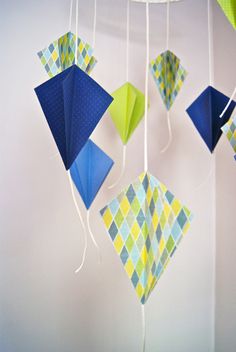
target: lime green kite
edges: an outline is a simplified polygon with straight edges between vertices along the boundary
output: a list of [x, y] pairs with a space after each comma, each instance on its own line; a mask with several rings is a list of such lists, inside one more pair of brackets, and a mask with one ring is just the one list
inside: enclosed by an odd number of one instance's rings
[[144, 115], [145, 101], [145, 97], [142, 92], [132, 85], [131, 83], [127, 82], [115, 91], [112, 95], [114, 99], [108, 110], [109, 111], [114, 124], [117, 130], [124, 145], [126, 145], [128, 141], [135, 129], [138, 125]]
[[236, 30], [236, 0], [217, 0], [227, 18], [232, 25], [235, 30]]

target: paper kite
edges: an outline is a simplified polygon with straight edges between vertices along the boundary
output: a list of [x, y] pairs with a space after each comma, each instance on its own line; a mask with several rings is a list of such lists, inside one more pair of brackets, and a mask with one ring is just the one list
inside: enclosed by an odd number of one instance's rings
[[127, 82], [115, 91], [112, 95], [114, 99], [108, 110], [110, 114], [114, 124], [117, 130], [124, 145], [126, 145], [129, 139], [141, 120], [144, 114], [145, 102], [145, 97], [142, 92], [132, 85], [131, 83]]
[[187, 75], [186, 71], [180, 63], [180, 59], [173, 53], [168, 50], [163, 53], [159, 55], [156, 59], [151, 61], [150, 66], [150, 70], [156, 84], [158, 88], [162, 98], [167, 110], [169, 110], [174, 102], [176, 97], [180, 90]]
[[[221, 128], [223, 132], [226, 136], [230, 143], [234, 151], [236, 153], [236, 116], [236, 111], [230, 118], [225, 125]], [[235, 154], [234, 157], [236, 161], [236, 154]]]
[[235, 30], [236, 30], [236, 0], [217, 0], [222, 10], [229, 21], [232, 25]]
[[231, 115], [233, 110], [235, 106], [235, 102], [233, 100], [232, 102], [222, 118], [219, 117], [224, 108], [228, 104], [229, 98], [214, 88], [209, 85], [200, 95], [190, 106], [186, 111], [190, 117], [196, 128], [210, 151], [213, 152], [215, 147], [221, 136], [222, 132], [221, 128], [228, 120]]
[[112, 159], [105, 153], [94, 143], [89, 139], [75, 160], [70, 169], [70, 173], [73, 181], [87, 209], [89, 209], [93, 201], [107, 176], [111, 169], [114, 163]]
[[66, 170], [70, 168], [74, 161], [105, 112], [113, 99], [104, 89], [82, 70], [78, 66], [74, 65], [34, 89], [38, 98], [58, 148], [64, 163]]
[[192, 214], [165, 186], [149, 173], [142, 173], [139, 177], [105, 207], [100, 212], [106, 228], [112, 240], [114, 247], [120, 258], [127, 274], [131, 280], [139, 299], [144, 304], [157, 283], [190, 225]]
[[94, 67], [97, 61], [93, 55], [93, 49], [90, 45], [79, 38], [77, 39], [78, 43], [77, 48], [77, 59], [75, 63], [75, 48], [76, 36], [71, 32], [67, 33], [51, 43], [48, 47], [38, 52], [38, 55], [49, 76], [53, 77], [74, 64], [76, 64], [84, 71], [89, 74]]

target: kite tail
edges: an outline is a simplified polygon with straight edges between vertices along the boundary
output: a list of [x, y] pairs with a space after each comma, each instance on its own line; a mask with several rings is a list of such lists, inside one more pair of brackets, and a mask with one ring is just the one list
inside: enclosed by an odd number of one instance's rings
[[123, 155], [122, 166], [120, 174], [116, 181], [111, 185], [107, 187], [109, 188], [107, 189], [111, 189], [113, 188], [119, 183], [123, 176], [125, 170], [126, 162], [126, 145], [123, 145]]
[[222, 118], [230, 105], [231, 104], [233, 100], [235, 95], [236, 95], [236, 86], [232, 94], [232, 95], [229, 100], [227, 104], [222, 112], [220, 116], [220, 118]]
[[167, 144], [161, 151], [161, 153], [163, 153], [168, 149], [172, 142], [172, 131], [170, 117], [170, 112], [168, 109], [167, 114], [167, 120], [169, 135], [169, 139]]
[[90, 212], [91, 211], [87, 210], [87, 225], [90, 236], [94, 244], [97, 249], [99, 258], [99, 262], [101, 263], [101, 252], [99, 247], [94, 237], [93, 233], [91, 229], [90, 222]]
[[73, 185], [70, 173], [68, 170], [68, 175], [71, 191], [74, 204], [78, 215], [81, 223], [82, 225], [84, 236], [84, 249], [82, 259], [82, 261], [79, 267], [75, 271], [75, 273], [78, 273], [82, 268], [84, 264], [87, 250], [87, 234], [84, 222], [75, 196]]
[[146, 338], [146, 328], [145, 313], [145, 308], [144, 304], [141, 305], [142, 313], [142, 352], [145, 352]]

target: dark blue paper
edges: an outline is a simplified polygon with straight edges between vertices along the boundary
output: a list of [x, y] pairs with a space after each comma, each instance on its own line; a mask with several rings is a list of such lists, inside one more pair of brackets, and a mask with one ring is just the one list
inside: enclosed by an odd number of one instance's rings
[[222, 118], [220, 118], [220, 115], [229, 101], [229, 98], [214, 88], [209, 85], [194, 102], [190, 106], [186, 111], [197, 129], [202, 138], [212, 153], [222, 133], [221, 127], [227, 122], [231, 115], [233, 111], [236, 104], [234, 101], [232, 102]]
[[94, 143], [89, 139], [83, 148], [72, 165], [70, 169], [70, 173], [73, 181], [87, 209], [91, 206], [92, 203], [104, 181], [111, 169], [114, 163], [112, 159], [105, 153]]
[[113, 99], [106, 91], [89, 76], [77, 66], [74, 65], [34, 89], [38, 98], [60, 153], [66, 169], [69, 169], [91, 134], [107, 109]]

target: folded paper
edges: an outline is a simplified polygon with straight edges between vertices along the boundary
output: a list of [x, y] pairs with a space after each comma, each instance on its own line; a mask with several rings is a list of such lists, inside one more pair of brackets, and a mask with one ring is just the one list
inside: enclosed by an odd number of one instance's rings
[[187, 75], [186, 71], [180, 63], [180, 59], [173, 53], [168, 50], [163, 53], [159, 55], [156, 59], [150, 62], [150, 70], [156, 84], [160, 93], [167, 110], [171, 110], [170, 109], [174, 102], [176, 97], [180, 90]]
[[93, 49], [88, 43], [84, 42], [81, 38], [77, 38], [77, 56], [75, 61], [75, 50], [76, 36], [71, 32], [67, 33], [51, 43], [49, 46], [37, 53], [49, 76], [53, 77], [67, 68], [68, 68], [74, 64], [76, 64], [84, 71], [89, 74], [94, 67], [97, 61], [93, 55]]
[[235, 30], [236, 30], [236, 0], [217, 0], [219, 4], [225, 15], [229, 21], [232, 25]]
[[113, 242], [114, 247], [120, 258], [127, 274], [131, 280], [137, 294], [142, 304], [144, 304], [160, 278], [181, 240], [188, 230], [192, 216], [191, 212], [160, 182], [149, 173], [142, 173], [139, 177], [105, 207], [100, 211], [106, 228]]
[[73, 181], [87, 209], [89, 209], [93, 201], [107, 176], [111, 169], [114, 163], [112, 159], [105, 153], [94, 143], [90, 140], [88, 140], [70, 168], [70, 173]]
[[142, 92], [132, 85], [131, 83], [127, 82], [114, 92], [112, 96], [114, 99], [108, 110], [123, 143], [123, 144], [127, 144], [129, 139], [141, 120], [144, 114], [145, 102], [145, 97]]
[[[223, 132], [226, 136], [230, 143], [234, 151], [236, 153], [236, 115], [236, 110], [233, 115], [230, 118], [225, 125], [221, 128]], [[236, 154], [235, 154], [234, 157], [236, 161]]]
[[91, 134], [107, 109], [113, 99], [104, 89], [82, 70], [74, 65], [61, 73], [50, 79], [35, 89], [38, 98], [64, 163], [66, 169], [69, 169]]
[[229, 98], [214, 88], [209, 85], [200, 95], [189, 107], [186, 111], [190, 117], [196, 128], [204, 141], [211, 152], [213, 152], [215, 147], [220, 139], [222, 132], [221, 128], [228, 120], [231, 115], [236, 103], [232, 101], [222, 118], [220, 118], [220, 115], [227, 104], [229, 100]]

